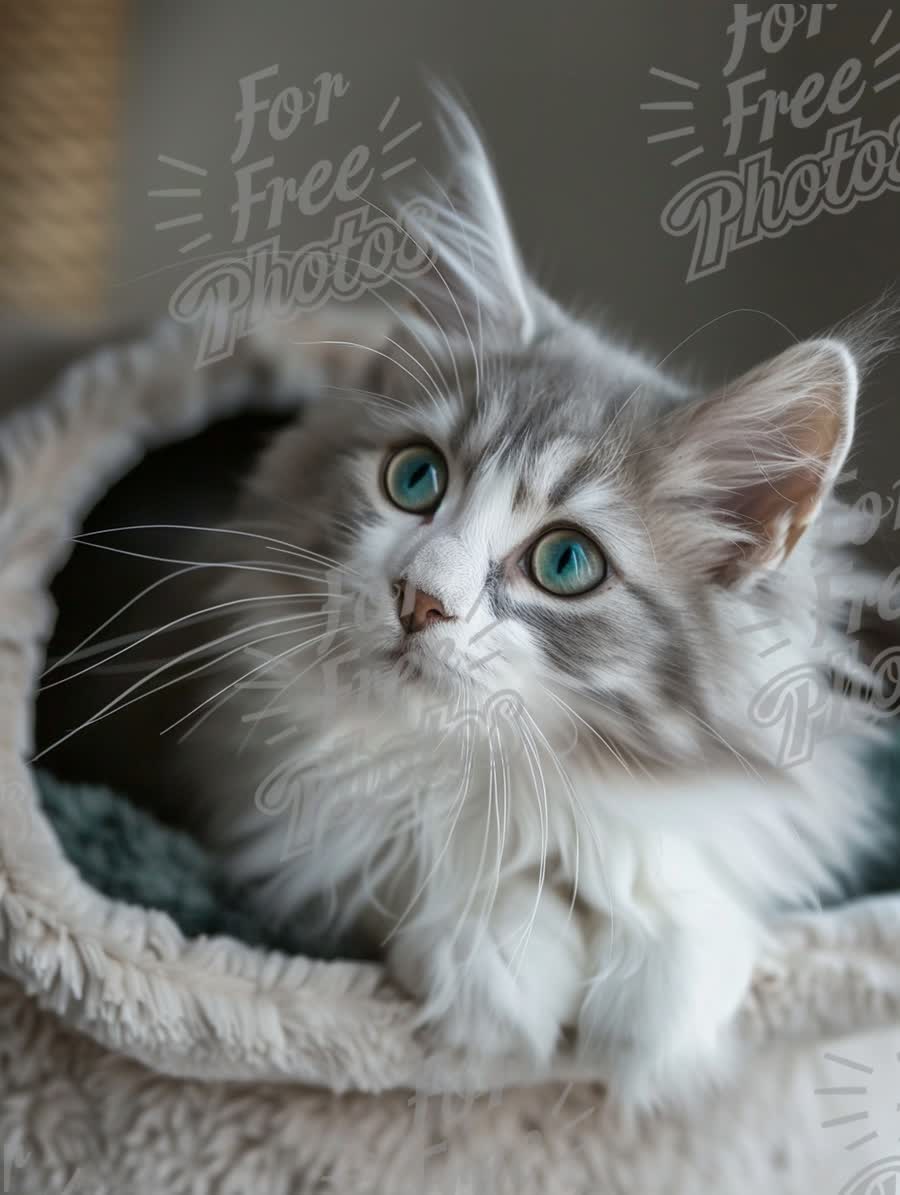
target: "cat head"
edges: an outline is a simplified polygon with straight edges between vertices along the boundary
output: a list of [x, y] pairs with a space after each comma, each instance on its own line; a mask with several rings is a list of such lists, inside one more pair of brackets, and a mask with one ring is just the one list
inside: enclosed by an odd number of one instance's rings
[[441, 108], [455, 178], [405, 208], [407, 232], [428, 255], [427, 268], [405, 288], [409, 302], [352, 391], [331, 391], [273, 451], [265, 466], [267, 489], [299, 516], [298, 542], [335, 562], [331, 639], [366, 677], [391, 677], [391, 704], [436, 699], [470, 704], [513, 692], [541, 733], [572, 735], [609, 762], [706, 752], [730, 723], [747, 723], [747, 704], [761, 681], [759, 642], [743, 631], [766, 616], [805, 617], [812, 602], [809, 575], [816, 523], [851, 447], [860, 371], [854, 348], [839, 337], [799, 343], [723, 389], [695, 394], [647, 361], [564, 312], [526, 273], [483, 145], [467, 117], [445, 98]]

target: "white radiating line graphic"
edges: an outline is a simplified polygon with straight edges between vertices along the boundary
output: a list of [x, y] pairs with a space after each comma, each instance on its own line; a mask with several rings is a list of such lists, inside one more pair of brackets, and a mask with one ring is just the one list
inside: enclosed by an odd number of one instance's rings
[[[400, 106], [400, 97], [396, 96], [389, 104], [377, 126], [380, 137], [390, 133], [380, 146], [378, 153], [380, 159], [379, 176], [382, 181], [388, 181], [415, 164], [416, 158], [408, 154], [405, 143], [422, 128], [422, 120], [416, 121], [395, 132], [389, 130]], [[205, 218], [203, 207], [203, 186], [167, 186], [153, 187], [147, 194], [152, 200], [175, 201], [194, 200], [194, 210], [161, 220], [154, 224], [155, 231], [162, 232], [202, 224]], [[208, 170], [195, 164], [164, 154], [158, 154], [157, 161], [169, 170], [178, 171], [196, 178], [208, 178]], [[212, 233], [207, 231], [179, 245], [179, 254], [187, 254], [212, 240]]]
[[[648, 101], [640, 105], [641, 110], [651, 112], [674, 113], [693, 112], [695, 106], [693, 100], [681, 98], [677, 99]], [[697, 127], [693, 124], [685, 124], [668, 130], [664, 130], [648, 135], [647, 144], [673, 141], [695, 136]], [[652, 77], [685, 89], [697, 92], [701, 85], [696, 81], [656, 67], [651, 67], [649, 73]], [[705, 148], [699, 143], [671, 160], [671, 166], [679, 166], [703, 153]]]
[[[381, 146], [380, 151], [382, 158], [390, 153], [422, 128], [422, 121], [417, 121], [393, 136]], [[395, 176], [415, 163], [415, 157], [408, 157], [382, 170], [381, 175], [382, 182]], [[400, 97], [396, 96], [392, 101], [378, 125], [378, 131], [382, 134], [386, 132], [399, 106]]]
[[[876, 68], [880, 68], [895, 58], [900, 51], [900, 43], [896, 43], [875, 57], [874, 64]], [[880, 22], [870, 38], [870, 42], [873, 46], [877, 45], [890, 22], [894, 11], [890, 8]], [[900, 72], [897, 72], [887, 78], [881, 80], [873, 85], [873, 92], [879, 93], [897, 84], [900, 80]]]
[[[871, 89], [876, 95], [900, 84], [900, 71], [893, 68], [900, 66], [900, 41], [875, 54], [873, 61]], [[680, 98], [667, 100], [661, 99], [642, 103], [639, 108], [643, 111], [654, 113], [692, 113], [696, 107], [692, 99]], [[659, 130], [647, 136], [647, 144], [656, 144], [682, 140], [696, 135], [696, 125], [692, 123], [679, 124], [671, 128]], [[696, 92], [702, 87], [698, 81], [652, 66], [649, 70], [650, 76], [676, 87]], [[870, 45], [877, 48], [892, 20], [894, 10], [888, 9], [881, 18], [869, 38]], [[680, 166], [704, 153], [704, 146], [698, 143], [671, 160], [670, 164], [676, 167]], [[880, 76], [884, 67], [893, 72], [884, 77]]]
[[[203, 195], [202, 187], [173, 187], [149, 190], [147, 197], [169, 199], [202, 199]], [[170, 229], [200, 223], [204, 220], [203, 210], [157, 222], [154, 226], [156, 231], [166, 231]], [[160, 164], [198, 177], [207, 177], [208, 173], [206, 169], [160, 153], [156, 159]], [[212, 239], [212, 233], [206, 232], [180, 246], [178, 251], [183, 254], [197, 248]]]
[[831, 1131], [849, 1129], [848, 1133], [841, 1134], [850, 1138], [842, 1143], [845, 1151], [853, 1152], [879, 1138], [881, 1130], [872, 1127], [873, 1114], [895, 1110], [869, 1107], [859, 1107], [853, 1108], [853, 1104], [872, 1104], [872, 1093], [870, 1083], [861, 1081], [860, 1076], [871, 1078], [875, 1073], [875, 1067], [845, 1056], [830, 1052], [823, 1055], [830, 1071], [835, 1073], [835, 1081], [826, 1086], [816, 1088], [814, 1094], [823, 1098], [823, 1107], [827, 1107], [834, 1099], [839, 1098], [841, 1108], [848, 1107], [852, 1110], [836, 1112], [832, 1115], [826, 1113], [820, 1124], [823, 1129]]

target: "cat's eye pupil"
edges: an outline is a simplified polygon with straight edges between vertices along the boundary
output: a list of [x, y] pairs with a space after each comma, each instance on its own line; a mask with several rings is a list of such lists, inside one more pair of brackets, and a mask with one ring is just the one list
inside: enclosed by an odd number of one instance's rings
[[426, 515], [433, 512], [442, 500], [447, 482], [447, 470], [446, 463], [441, 453], [431, 445], [423, 444], [406, 447], [394, 452], [387, 459], [384, 470], [384, 488], [387, 495], [396, 506], [410, 513]]
[[587, 536], [573, 529], [558, 529], [547, 533], [534, 544], [529, 558], [529, 569], [532, 579], [539, 587], [552, 594], [562, 597], [576, 596], [594, 589], [605, 579], [607, 568], [605, 557], [597, 545]]

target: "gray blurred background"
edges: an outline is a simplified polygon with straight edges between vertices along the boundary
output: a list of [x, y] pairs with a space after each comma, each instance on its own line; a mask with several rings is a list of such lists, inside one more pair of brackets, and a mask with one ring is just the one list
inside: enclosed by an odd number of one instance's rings
[[[490, 144], [526, 258], [559, 298], [599, 311], [656, 357], [716, 381], [870, 303], [898, 276], [898, 196], [895, 191], [734, 252], [721, 272], [687, 282], [693, 237], [673, 237], [660, 224], [665, 205], [677, 189], [711, 171], [736, 166], [724, 157], [729, 24], [741, 5], [645, 0], [614, 2], [503, 0], [426, 5], [414, 0], [143, 0], [72, 0], [81, 29], [93, 22], [111, 30], [119, 13], [121, 70], [108, 85], [120, 99], [114, 128], [106, 274], [99, 303], [117, 315], [161, 313], [181, 280], [211, 256], [234, 250], [235, 151], [241, 78], [277, 66], [277, 77], [260, 83], [260, 95], [271, 98], [283, 87], [311, 88], [322, 71], [341, 75], [348, 88], [318, 127], [306, 115], [288, 140], [273, 143], [262, 115], [244, 162], [275, 156], [272, 172], [301, 178], [319, 158], [337, 163], [358, 143], [377, 153], [389, 134], [423, 122], [389, 160], [417, 159], [394, 183], [411, 184], [417, 168], [438, 169], [436, 141], [422, 69], [450, 81], [467, 98]], [[900, 56], [887, 53], [900, 39], [900, 18], [879, 3], [808, 6], [806, 20], [821, 12], [821, 31], [808, 38], [809, 25], [799, 25], [776, 54], [761, 50], [759, 24], [752, 27], [743, 59], [731, 78], [766, 70], [753, 95], [767, 87], [796, 92], [810, 72], [821, 72], [826, 84], [843, 64], [858, 56], [864, 92], [846, 114], [825, 113], [803, 130], [781, 115], [771, 141], [761, 141], [759, 118], [749, 120], [738, 158], [771, 146], [778, 168], [822, 148], [829, 129], [857, 117], [863, 130], [887, 129], [900, 110], [900, 83], [874, 89], [900, 71]], [[900, 357], [883, 367], [867, 394], [856, 459], [863, 486], [889, 499], [900, 470], [894, 447], [900, 438]], [[328, 233], [342, 206], [335, 201], [315, 218], [288, 211], [277, 229], [283, 248], [297, 249]], [[400, 100], [387, 134], [378, 133], [378, 122], [396, 96]], [[693, 109], [641, 110], [642, 103], [691, 102]], [[691, 135], [648, 143], [649, 136], [691, 126]], [[247, 243], [267, 236], [260, 209]], [[755, 14], [778, 8], [783, 23], [790, 5], [748, 6]], [[692, 81], [693, 87], [651, 74], [651, 67]], [[201, 192], [181, 198], [150, 193], [174, 188]], [[161, 154], [206, 172], [189, 172], [159, 160]], [[671, 162], [701, 144], [704, 151], [678, 166]], [[4, 100], [12, 116], [20, 115], [8, 83]], [[375, 184], [366, 195], [382, 203], [385, 188]], [[156, 227], [186, 215], [185, 225]], [[63, 19], [45, 3], [46, 19]], [[202, 236], [196, 250], [178, 250]]]

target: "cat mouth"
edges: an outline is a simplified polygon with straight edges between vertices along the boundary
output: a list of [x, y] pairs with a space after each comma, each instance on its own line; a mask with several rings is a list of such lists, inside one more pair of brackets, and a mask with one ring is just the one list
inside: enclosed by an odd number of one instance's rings
[[401, 682], [422, 682], [440, 684], [460, 675], [459, 670], [448, 657], [449, 652], [436, 650], [431, 646], [421, 641], [421, 635], [405, 637], [381, 653], [384, 660]]
[[393, 665], [401, 664], [405, 667], [421, 671], [429, 665], [443, 671], [449, 670], [446, 664], [439, 655], [426, 650], [418, 641], [405, 638], [384, 653], [388, 659]]

